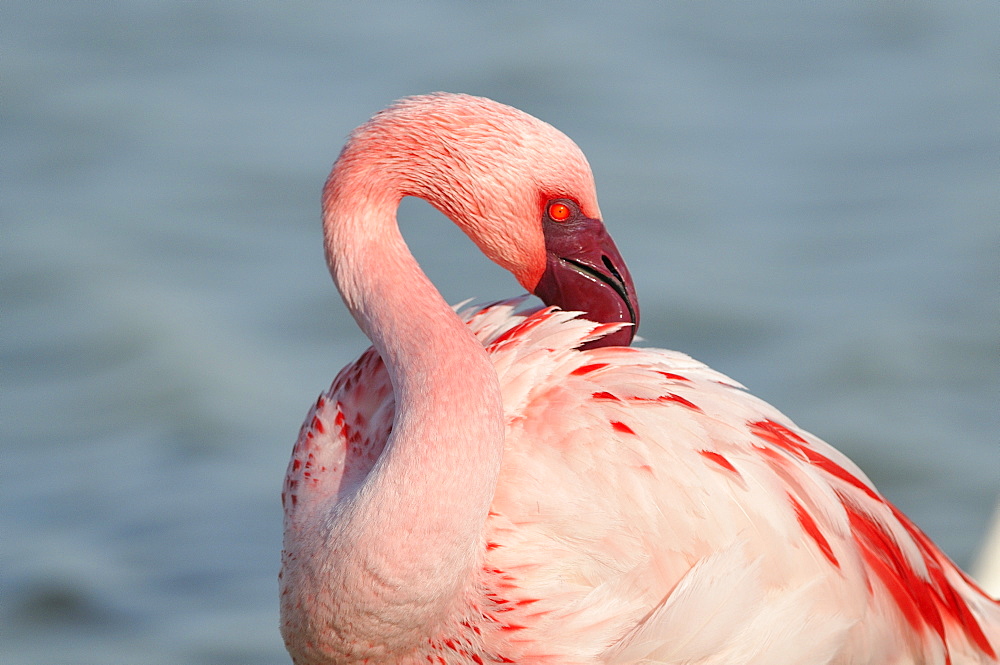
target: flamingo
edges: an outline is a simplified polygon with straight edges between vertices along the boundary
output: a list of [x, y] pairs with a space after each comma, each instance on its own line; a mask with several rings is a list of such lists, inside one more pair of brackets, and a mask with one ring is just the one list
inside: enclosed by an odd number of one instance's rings
[[[373, 345], [339, 374], [309, 412], [294, 447], [283, 490], [284, 530], [280, 592], [283, 639], [296, 665], [343, 663], [706, 664], [991, 663], [1000, 649], [1000, 608], [911, 522], [882, 496], [856, 464], [732, 380], [679, 352], [630, 346], [639, 314], [632, 279], [602, 222], [590, 168], [580, 149], [557, 129], [520, 111], [484, 98], [441, 93], [399, 100], [353, 132], [333, 168], [322, 195], [326, 259], [343, 301]], [[446, 304], [409, 253], [396, 225], [396, 206], [407, 195], [423, 197], [461, 227], [482, 251], [546, 304], [538, 307], [517, 299], [457, 311]]]

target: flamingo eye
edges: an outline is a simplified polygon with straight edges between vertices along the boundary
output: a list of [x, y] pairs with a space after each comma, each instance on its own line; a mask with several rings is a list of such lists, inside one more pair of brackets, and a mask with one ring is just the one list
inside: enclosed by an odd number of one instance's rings
[[559, 201], [548, 204], [547, 213], [550, 219], [557, 222], [563, 222], [569, 219], [572, 215], [573, 211], [567, 203]]

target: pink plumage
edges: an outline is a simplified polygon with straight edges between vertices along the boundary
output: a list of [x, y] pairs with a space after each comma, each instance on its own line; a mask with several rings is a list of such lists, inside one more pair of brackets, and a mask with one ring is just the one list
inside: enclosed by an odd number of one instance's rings
[[[282, 633], [296, 665], [339, 663], [679, 663], [702, 664], [993, 663], [1000, 645], [1000, 605], [977, 588], [920, 530], [881, 496], [857, 465], [731, 380], [681, 353], [626, 346], [639, 313], [628, 273], [603, 229], [589, 166], [577, 147], [557, 130], [517, 110], [481, 98], [441, 94], [403, 100], [355, 131], [335, 166], [323, 195], [327, 259], [345, 302], [375, 345], [342, 371], [307, 416], [289, 463], [284, 489], [285, 541], [281, 579]], [[584, 311], [582, 315], [513, 301], [453, 312], [423, 275], [397, 232], [394, 210], [404, 195], [423, 196], [464, 229], [482, 250], [545, 301]]]

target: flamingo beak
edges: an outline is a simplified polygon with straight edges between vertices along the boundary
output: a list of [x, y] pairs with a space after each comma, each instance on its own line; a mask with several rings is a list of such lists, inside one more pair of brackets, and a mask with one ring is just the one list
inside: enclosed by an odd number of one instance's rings
[[600, 323], [624, 322], [632, 324], [587, 344], [584, 348], [607, 346], [628, 346], [634, 338], [639, 321], [639, 310], [635, 288], [629, 272], [613, 240], [600, 220], [580, 216], [567, 223], [558, 223], [547, 219], [543, 223], [546, 251], [546, 268], [533, 293], [547, 305], [570, 311], [582, 311], [587, 319]]

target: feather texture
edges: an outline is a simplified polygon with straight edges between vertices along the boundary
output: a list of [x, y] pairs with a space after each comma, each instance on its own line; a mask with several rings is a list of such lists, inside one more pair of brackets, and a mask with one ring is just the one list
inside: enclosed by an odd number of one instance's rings
[[[600, 326], [552, 308], [519, 310], [522, 300], [460, 311], [470, 330], [488, 348], [502, 387], [507, 431], [504, 460], [483, 543], [479, 598], [469, 599], [466, 620], [475, 640], [444, 633], [427, 649], [448, 661], [542, 663], [803, 663], [994, 663], [999, 610], [873, 488], [863, 472], [833, 448], [800, 430], [774, 408], [748, 394], [738, 383], [682, 354], [652, 349], [617, 347], [579, 351]], [[341, 373], [307, 418], [288, 471], [283, 503], [290, 522], [298, 522], [303, 491], [333, 495], [355, 487], [381, 452], [394, 416], [390, 379], [371, 348]]]

